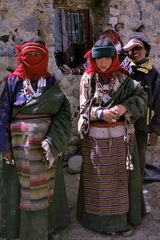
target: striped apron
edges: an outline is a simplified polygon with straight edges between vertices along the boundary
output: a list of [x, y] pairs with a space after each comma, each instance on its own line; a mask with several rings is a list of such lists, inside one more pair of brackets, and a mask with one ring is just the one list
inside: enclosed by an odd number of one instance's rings
[[[101, 215], [122, 214], [127, 213], [129, 208], [128, 187], [128, 172], [126, 169], [126, 146], [124, 140], [125, 128], [124, 124], [110, 128], [91, 126], [89, 136], [84, 138], [82, 141], [82, 149], [83, 163], [82, 167], [84, 184], [84, 199], [85, 211], [89, 213]], [[132, 152], [134, 141], [134, 137], [133, 133], [130, 137], [130, 149]]]
[[43, 159], [43, 150], [41, 146], [41, 142], [45, 137], [51, 124], [51, 120], [49, 116], [37, 115], [33, 115], [21, 115], [11, 122], [11, 130], [12, 144], [13, 154], [18, 174], [21, 189], [20, 208], [24, 210], [30, 211], [34, 211], [46, 208], [48, 207], [50, 202], [53, 200], [55, 179], [55, 170], [56, 166], [49, 169], [47, 165], [44, 164]]

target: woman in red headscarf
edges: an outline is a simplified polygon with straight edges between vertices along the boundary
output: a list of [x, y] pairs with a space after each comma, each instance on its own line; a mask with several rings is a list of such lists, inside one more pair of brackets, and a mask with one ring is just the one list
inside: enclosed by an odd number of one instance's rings
[[118, 55], [116, 49], [112, 43], [105, 38], [102, 38], [95, 43], [93, 47], [86, 55], [88, 62], [88, 67], [82, 77], [80, 85], [80, 117], [78, 127], [82, 141], [82, 153], [83, 159], [78, 199], [78, 220], [83, 226], [95, 231], [109, 233], [118, 232], [122, 232], [124, 236], [128, 236], [133, 233], [132, 226], [140, 224], [142, 220], [143, 207], [139, 165], [134, 133], [134, 122], [145, 113], [147, 97], [143, 89], [139, 83], [131, 79], [128, 74], [120, 65]]
[[[124, 54], [121, 54], [123, 45], [124, 45], [123, 41], [117, 32], [113, 29], [107, 29], [100, 35], [98, 39], [107, 39], [111, 41], [114, 45], [119, 53], [119, 54], [122, 59], [119, 60], [123, 61], [126, 56], [124, 58]], [[74, 68], [70, 68], [67, 66], [66, 65], [60, 66], [60, 68], [63, 73], [64, 74], [68, 74], [81, 75], [83, 74], [87, 67], [87, 62], [86, 62], [79, 65]]]
[[71, 120], [70, 105], [66, 97], [60, 88], [56, 79], [48, 71], [48, 50], [43, 41], [39, 39], [34, 39], [16, 47], [18, 68], [7, 78], [1, 97], [0, 116], [0, 133], [1, 137], [0, 150], [3, 158], [1, 196], [1, 208], [3, 209], [0, 213], [1, 224], [0, 227], [0, 237], [12, 239], [18, 238], [22, 240], [44, 240], [53, 239], [58, 236], [52, 234], [59, 227], [66, 226], [69, 222], [69, 217], [61, 165], [60, 161], [57, 161], [58, 157], [64, 150], [68, 143], [71, 127]]

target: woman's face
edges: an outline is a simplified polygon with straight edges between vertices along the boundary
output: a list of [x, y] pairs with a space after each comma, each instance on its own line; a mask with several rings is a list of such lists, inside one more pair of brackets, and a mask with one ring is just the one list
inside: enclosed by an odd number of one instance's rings
[[43, 56], [43, 54], [39, 52], [36, 52], [33, 51], [25, 53], [25, 56], [32, 56], [36, 57]]
[[27, 52], [24, 54], [25, 60], [25, 61], [29, 63], [36, 64], [40, 63], [42, 61], [44, 57], [44, 53], [43, 52], [29, 51], [31, 52]]
[[131, 49], [128, 53], [129, 58], [134, 62], [136, 63], [140, 63], [144, 61], [146, 58], [146, 51], [144, 47], [145, 46], [135, 46], [135, 47]]
[[108, 57], [110, 58], [104, 57], [106, 58], [96, 58], [95, 61], [96, 64], [99, 69], [103, 72], [107, 71], [107, 69], [111, 66], [112, 62], [112, 58]]

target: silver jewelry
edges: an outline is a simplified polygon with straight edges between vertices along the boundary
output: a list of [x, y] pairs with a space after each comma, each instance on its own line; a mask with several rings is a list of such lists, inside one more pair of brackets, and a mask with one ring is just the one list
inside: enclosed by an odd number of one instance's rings
[[3, 157], [3, 159], [6, 163], [8, 165], [14, 165], [15, 163], [13, 159], [12, 158], [11, 162], [7, 159], [9, 158]]
[[118, 121], [116, 119], [112, 119], [112, 123], [116, 123]]

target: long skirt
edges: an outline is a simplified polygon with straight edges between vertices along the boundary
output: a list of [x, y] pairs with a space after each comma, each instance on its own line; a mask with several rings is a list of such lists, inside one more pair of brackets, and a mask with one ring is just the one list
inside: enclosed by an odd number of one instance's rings
[[97, 128], [95, 131], [96, 135], [90, 135], [82, 140], [82, 153], [83, 159], [81, 172], [77, 206], [77, 219], [83, 226], [94, 231], [103, 232], [116, 232], [129, 230], [131, 225], [136, 225], [140, 224], [144, 213], [142, 188], [140, 178], [140, 171], [135, 140], [134, 135], [130, 135], [130, 153], [132, 153], [132, 159], [134, 166], [134, 170], [132, 171], [126, 170], [126, 145], [124, 141], [124, 134], [119, 136], [114, 136], [105, 138], [102, 134], [102, 129]]
[[70, 221], [64, 182], [63, 169], [61, 160], [58, 160], [57, 166], [49, 169], [47, 165], [43, 162], [43, 157], [41, 143], [47, 132], [51, 122], [50, 118], [41, 118], [37, 119], [18, 119], [11, 123], [12, 147], [15, 165], [7, 165], [5, 160], [2, 165], [1, 188], [0, 207], [1, 205], [0, 218], [0, 237], [12, 239], [18, 238], [21, 240], [48, 240], [48, 234], [61, 227], [68, 225]]

